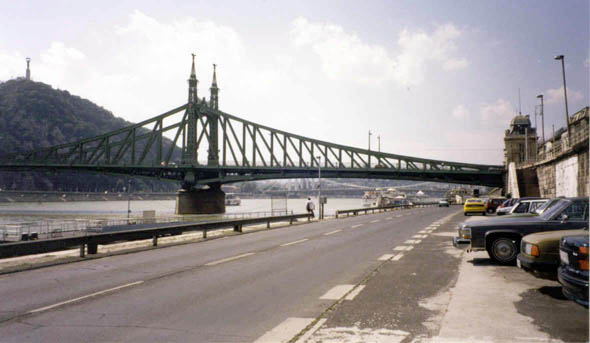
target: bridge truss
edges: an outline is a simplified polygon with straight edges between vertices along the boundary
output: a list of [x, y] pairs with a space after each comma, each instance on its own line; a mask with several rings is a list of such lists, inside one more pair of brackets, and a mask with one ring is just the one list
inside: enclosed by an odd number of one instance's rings
[[8, 154], [0, 157], [0, 170], [26, 171], [37, 170], [76, 170], [151, 177], [181, 181], [186, 186], [229, 183], [255, 180], [317, 177], [319, 167], [323, 178], [362, 178], [418, 180], [491, 186], [503, 186], [503, 166], [481, 165], [426, 159], [374, 151], [335, 144], [290, 133], [245, 120], [218, 110], [215, 76], [210, 102], [198, 99], [196, 91], [196, 79], [192, 73], [189, 82], [189, 102], [172, 110], [137, 124], [87, 139], [28, 152]]

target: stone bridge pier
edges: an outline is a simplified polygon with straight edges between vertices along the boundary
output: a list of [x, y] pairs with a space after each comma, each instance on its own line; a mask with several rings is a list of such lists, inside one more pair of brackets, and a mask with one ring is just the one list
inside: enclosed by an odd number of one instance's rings
[[176, 214], [184, 215], [185, 214], [220, 214], [225, 213], [225, 194], [221, 189], [221, 184], [213, 184], [207, 189], [180, 189], [177, 196], [176, 203]]

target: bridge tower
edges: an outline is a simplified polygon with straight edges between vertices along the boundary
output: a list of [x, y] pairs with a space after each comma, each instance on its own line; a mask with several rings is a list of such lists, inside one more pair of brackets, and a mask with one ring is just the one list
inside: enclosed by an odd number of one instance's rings
[[31, 59], [32, 58], [28, 57], [26, 59], [27, 64], [26, 75], [26, 80], [30, 80], [31, 73], [30, 68], [30, 63]]
[[[198, 168], [198, 149], [197, 142], [198, 138], [197, 125], [199, 118], [203, 115], [207, 116], [209, 137], [208, 138], [209, 148], [207, 166], [219, 167], [218, 140], [218, 115], [205, 112], [201, 112], [201, 106], [208, 106], [205, 98], [199, 104], [198, 91], [198, 80], [196, 76], [195, 61], [195, 55], [192, 53], [192, 62], [191, 73], [188, 81], [189, 87], [188, 93], [187, 126], [182, 159], [182, 164], [186, 166], [189, 165], [194, 168]], [[197, 179], [195, 171], [190, 170], [185, 173], [182, 186], [177, 196], [176, 207], [176, 214], [210, 214], [225, 213], [225, 194], [221, 189], [221, 184], [211, 184], [207, 187], [202, 189], [194, 189]], [[218, 110], [218, 90], [216, 78], [215, 64], [209, 107]]]

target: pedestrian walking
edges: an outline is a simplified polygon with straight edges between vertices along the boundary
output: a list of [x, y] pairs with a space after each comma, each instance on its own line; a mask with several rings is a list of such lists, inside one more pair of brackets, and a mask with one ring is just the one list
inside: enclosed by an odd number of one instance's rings
[[312, 217], [315, 217], [314, 213], [315, 205], [311, 200], [311, 199], [309, 196], [308, 199], [306, 206], [306, 209], [309, 214], [311, 214]]

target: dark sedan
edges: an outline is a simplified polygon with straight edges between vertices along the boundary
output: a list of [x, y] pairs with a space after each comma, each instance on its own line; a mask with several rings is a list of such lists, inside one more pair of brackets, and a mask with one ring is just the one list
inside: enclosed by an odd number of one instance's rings
[[588, 222], [588, 198], [571, 198], [563, 199], [539, 216], [510, 218], [500, 218], [482, 221], [469, 222], [460, 227], [459, 238], [470, 240], [470, 251], [486, 250], [491, 258], [501, 263], [508, 264], [514, 263], [519, 252], [521, 238], [526, 235], [537, 232], [546, 231], [577, 229], [586, 227]]
[[563, 237], [560, 242], [560, 256], [561, 264], [558, 270], [558, 279], [563, 287], [563, 294], [568, 298], [588, 308], [589, 272], [589, 237], [587, 233], [582, 235]]

